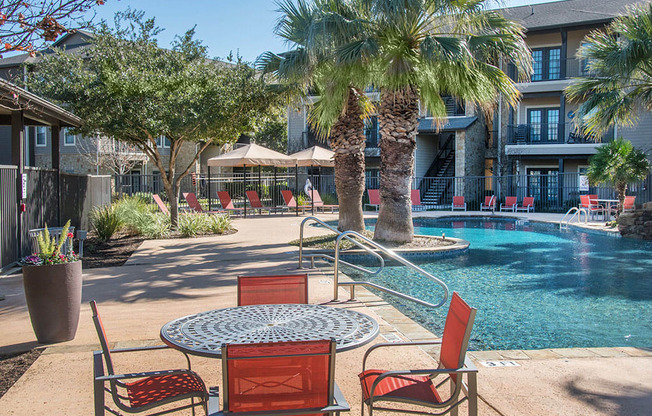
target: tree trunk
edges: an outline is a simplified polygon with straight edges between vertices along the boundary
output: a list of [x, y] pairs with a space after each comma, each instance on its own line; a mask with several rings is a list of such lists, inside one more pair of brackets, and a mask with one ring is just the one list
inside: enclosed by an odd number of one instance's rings
[[338, 230], [343, 231], [351, 230], [359, 232], [364, 231], [364, 223], [362, 205], [362, 198], [365, 187], [365, 169], [364, 150], [365, 146], [364, 123], [361, 110], [358, 102], [361, 92], [351, 88], [349, 94], [346, 111], [332, 127], [329, 141], [331, 147], [335, 153], [335, 182], [339, 205], [339, 215]]
[[407, 87], [401, 90], [395, 91], [382, 90], [381, 95], [381, 101], [379, 118], [381, 138], [380, 191], [381, 204], [375, 231], [374, 239], [400, 243], [413, 241], [412, 207], [410, 194], [412, 177], [414, 165], [414, 151], [416, 147], [416, 137], [418, 126], [418, 92], [412, 87]]
[[615, 184], [619, 202], [618, 203], [618, 207], [617, 218], [623, 212], [624, 208], [624, 202], [626, 194], [627, 184], [626, 182], [619, 182]]

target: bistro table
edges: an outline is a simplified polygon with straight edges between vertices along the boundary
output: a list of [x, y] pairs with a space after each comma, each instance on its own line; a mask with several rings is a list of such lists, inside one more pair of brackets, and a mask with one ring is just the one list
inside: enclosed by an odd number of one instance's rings
[[335, 339], [337, 352], [358, 348], [373, 340], [379, 334], [379, 327], [374, 319], [366, 315], [352, 310], [321, 305], [303, 304], [268, 304], [233, 307], [203, 312], [176, 319], [164, 325], [161, 330], [161, 339], [166, 345], [190, 354], [209, 357], [221, 357], [221, 344], [238, 343], [257, 343], [314, 340], [319, 339]]
[[618, 199], [597, 199], [595, 200], [598, 204], [603, 203], [604, 208], [603, 215], [603, 221], [605, 217], [606, 218], [607, 218], [605, 214], [604, 214], [605, 210], [608, 215], [610, 219], [611, 217], [612, 209], [612, 205], [615, 204], [617, 205], [619, 201]]

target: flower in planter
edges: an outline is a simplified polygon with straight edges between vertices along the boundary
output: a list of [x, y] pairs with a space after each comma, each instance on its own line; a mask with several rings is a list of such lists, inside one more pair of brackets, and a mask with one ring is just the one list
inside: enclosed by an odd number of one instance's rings
[[[58, 241], [55, 237], [51, 237], [46, 224], [43, 231], [38, 235], [37, 240], [39, 247], [39, 253], [35, 253], [20, 260], [19, 264], [23, 266], [36, 266], [45, 265], [64, 264], [74, 262], [79, 260], [79, 258], [72, 249], [73, 237], [73, 233], [68, 232], [70, 221], [69, 219], [64, 226]], [[60, 252], [67, 239], [69, 240], [70, 248], [64, 253]]]

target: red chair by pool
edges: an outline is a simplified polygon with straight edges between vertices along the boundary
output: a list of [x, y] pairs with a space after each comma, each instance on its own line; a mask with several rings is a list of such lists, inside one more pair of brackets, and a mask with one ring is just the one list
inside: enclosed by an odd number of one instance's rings
[[534, 197], [524, 197], [521, 205], [516, 207], [516, 211], [534, 212], [535, 207], [534, 204]]
[[235, 207], [230, 196], [229, 192], [225, 191], [218, 191], [217, 194], [222, 208], [232, 214], [237, 213], [241, 213], [245, 209], [241, 207]]
[[603, 206], [597, 203], [597, 195], [580, 195], [580, 207], [587, 210], [591, 220], [595, 216], [600, 215], [605, 216], [605, 210]]
[[206, 415], [209, 396], [205, 384], [199, 375], [190, 370], [190, 359], [184, 352], [189, 369], [180, 369], [116, 374], [113, 367], [112, 354], [149, 351], [170, 348], [164, 345], [158, 346], [127, 348], [110, 350], [108, 340], [95, 301], [91, 301], [92, 317], [100, 341], [101, 351], [93, 351], [94, 407], [95, 415], [104, 415], [106, 410], [113, 414], [120, 414], [105, 404], [105, 391], [110, 393], [116, 406], [123, 412], [134, 413], [142, 412], [178, 401], [189, 400], [189, 404], [182, 404], [172, 409], [168, 408], [164, 413], [174, 410], [180, 410], [192, 408], [193, 416], [195, 406], [202, 406]]
[[625, 196], [625, 198], [623, 208], [623, 212], [630, 211], [634, 210], [636, 196]]
[[191, 210], [196, 213], [226, 213], [228, 212], [222, 210], [218, 211], [205, 211], [203, 210], [194, 193], [190, 192], [192, 193], [183, 193], [183, 195], [187, 202]]
[[288, 275], [270, 275], [248, 276], [238, 276], [237, 290], [238, 306], [266, 304], [308, 304], [308, 283], [307, 274], [290, 274]]
[[259, 214], [261, 214], [263, 210], [267, 210], [270, 215], [274, 211], [283, 211], [283, 208], [279, 207], [270, 207], [264, 206], [260, 200], [258, 193], [255, 191], [246, 191], [246, 196], [249, 202], [250, 206], [253, 211], [258, 210]]
[[481, 204], [481, 211], [487, 210], [494, 211], [495, 211], [496, 205], [496, 199], [494, 195], [490, 195], [492, 196], [485, 196], [485, 199], [484, 204]]
[[425, 206], [421, 203], [420, 195], [420, 191], [417, 189], [412, 189], [411, 192], [411, 197], [412, 211], [420, 211], [424, 210]]
[[320, 210], [324, 213], [327, 208], [332, 214], [335, 210], [339, 210], [339, 205], [334, 204], [328, 205], [329, 204], [324, 204], [323, 200], [322, 200], [318, 190], [311, 190], [309, 196], [314, 199], [314, 203], [315, 209], [316, 207], [318, 211]]
[[377, 189], [369, 189], [367, 190], [369, 201], [369, 203], [363, 205], [365, 209], [368, 206], [372, 207], [376, 207], [375, 208], [377, 212], [379, 209], [380, 203], [380, 199], [379, 190]]
[[302, 205], [298, 206], [295, 198], [290, 190], [282, 190], [281, 192], [285, 205], [280, 208], [291, 210], [295, 210], [299, 211], [303, 214], [306, 209], [310, 209], [312, 205]]
[[158, 207], [164, 214], [169, 215], [169, 211], [167, 207], [163, 202], [161, 198], [158, 194], [153, 194], [152, 196], [154, 201], [157, 205]]
[[464, 199], [464, 196], [454, 196], [451, 208], [451, 211], [454, 211], [456, 209], [467, 211], [467, 205]]
[[[404, 413], [431, 415], [440, 415], [457, 408], [460, 403], [468, 400], [469, 415], [477, 415], [477, 369], [466, 355], [468, 345], [477, 309], [472, 308], [454, 291], [445, 324], [442, 340], [401, 343], [387, 343], [377, 344], [369, 348], [363, 359], [363, 371], [359, 375], [362, 389], [363, 411], [365, 405], [371, 414], [380, 410]], [[367, 369], [367, 361], [371, 353], [377, 349], [430, 344], [441, 344], [441, 349], [438, 367], [433, 369], [405, 370], [397, 370], [389, 371], [373, 369]], [[437, 414], [424, 410], [404, 409], [400, 408], [400, 402], [437, 410]], [[436, 376], [443, 376], [443, 380], [435, 382]], [[462, 399], [458, 398], [463, 391], [465, 395]], [[384, 359], [392, 356], [387, 354]], [[466, 375], [467, 382], [463, 383]]]
[[508, 196], [505, 198], [505, 202], [504, 204], [500, 203], [500, 211], [510, 211], [514, 212], [516, 211], [517, 203], [517, 197]]
[[334, 380], [335, 366], [335, 340], [316, 340], [310, 341], [239, 344], [222, 345], [223, 400], [224, 404], [223, 413], [218, 413], [218, 403], [211, 401], [209, 410], [210, 414], [236, 415], [240, 414], [279, 415], [331, 415], [350, 410], [349, 406]]

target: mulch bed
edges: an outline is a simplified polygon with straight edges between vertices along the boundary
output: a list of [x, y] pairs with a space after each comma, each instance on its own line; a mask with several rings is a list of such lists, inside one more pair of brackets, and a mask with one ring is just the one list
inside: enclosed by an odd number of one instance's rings
[[123, 265], [128, 259], [138, 248], [145, 239], [141, 236], [136, 236], [125, 234], [121, 234], [114, 236], [109, 242], [104, 242], [92, 237], [88, 239], [84, 242], [84, 251], [82, 261], [82, 265], [84, 269], [119, 266]]
[[34, 349], [30, 351], [14, 354], [0, 354], [0, 399], [9, 389], [29, 368], [36, 360], [40, 355], [43, 349]]

